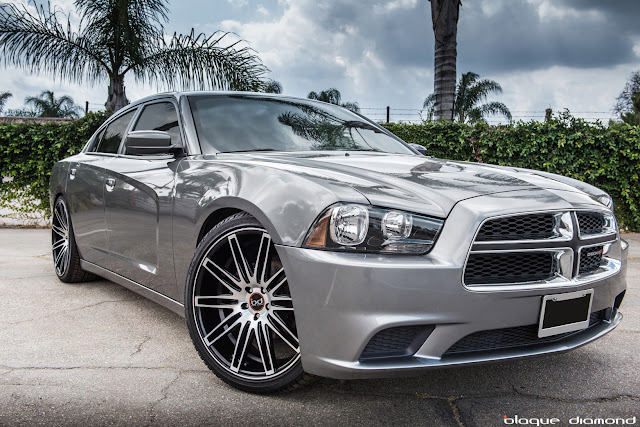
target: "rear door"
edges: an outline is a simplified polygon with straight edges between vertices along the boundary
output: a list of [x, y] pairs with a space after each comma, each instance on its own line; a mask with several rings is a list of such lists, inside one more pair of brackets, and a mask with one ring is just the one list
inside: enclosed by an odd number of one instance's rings
[[[108, 269], [171, 298], [177, 299], [173, 259], [172, 230], [173, 198], [176, 171], [181, 159], [169, 155], [139, 156], [124, 155], [121, 146], [121, 154], [111, 162], [106, 178], [105, 193], [105, 213], [108, 245], [110, 257]], [[139, 115], [135, 118], [130, 130], [159, 130], [168, 132], [172, 138], [172, 144], [182, 144], [182, 136], [176, 103], [168, 99], [153, 102], [143, 106]]]
[[106, 173], [112, 161], [116, 158], [119, 147], [124, 134], [135, 114], [134, 110], [124, 114], [110, 122], [98, 133], [85, 152], [75, 157], [77, 160], [70, 165], [68, 173], [67, 187], [65, 195], [69, 204], [75, 240], [83, 260], [102, 266], [106, 266], [108, 258], [108, 250], [106, 226], [104, 214], [105, 205], [104, 201]]

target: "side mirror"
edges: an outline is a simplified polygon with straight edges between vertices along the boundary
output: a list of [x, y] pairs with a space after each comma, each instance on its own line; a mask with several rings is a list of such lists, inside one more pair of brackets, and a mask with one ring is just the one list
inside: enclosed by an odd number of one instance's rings
[[408, 145], [415, 150], [420, 154], [426, 156], [428, 156], [427, 148], [419, 144], [413, 143], [409, 143]]
[[162, 131], [146, 130], [144, 131], [133, 131], [128, 134], [125, 141], [125, 154], [130, 155], [148, 155], [171, 154], [180, 154], [184, 152], [180, 145], [172, 145], [169, 133]]

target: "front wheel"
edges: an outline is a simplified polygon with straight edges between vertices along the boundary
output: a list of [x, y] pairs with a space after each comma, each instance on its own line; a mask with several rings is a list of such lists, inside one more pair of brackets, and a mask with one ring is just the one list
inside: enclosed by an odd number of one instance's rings
[[213, 228], [200, 243], [190, 266], [185, 293], [185, 313], [190, 335], [199, 354], [212, 371], [225, 382], [242, 390], [259, 393], [266, 393], [295, 388], [310, 382], [312, 377], [304, 373], [300, 360], [300, 349], [291, 295], [286, 275], [270, 236], [254, 217], [244, 213], [231, 216]]

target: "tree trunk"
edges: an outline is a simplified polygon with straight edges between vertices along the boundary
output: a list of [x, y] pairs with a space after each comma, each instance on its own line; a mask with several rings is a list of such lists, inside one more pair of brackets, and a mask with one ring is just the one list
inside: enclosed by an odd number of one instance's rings
[[106, 109], [115, 112], [129, 104], [129, 101], [126, 96], [125, 92], [124, 79], [124, 75], [118, 75], [114, 76], [110, 76], [110, 82], [108, 90], [108, 99], [105, 105]]
[[434, 72], [434, 90], [435, 98], [434, 113], [436, 120], [443, 118], [449, 120], [453, 120], [454, 114], [455, 90], [456, 85], [457, 25], [461, 0], [431, 0], [431, 6], [432, 20], [435, 39]]

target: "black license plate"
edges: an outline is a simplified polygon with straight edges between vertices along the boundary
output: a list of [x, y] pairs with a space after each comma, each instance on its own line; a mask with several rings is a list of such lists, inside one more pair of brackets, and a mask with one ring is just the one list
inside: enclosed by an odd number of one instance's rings
[[589, 319], [593, 294], [593, 289], [569, 293], [544, 296], [541, 310], [538, 337], [544, 337], [569, 332], [585, 329], [589, 326]]

